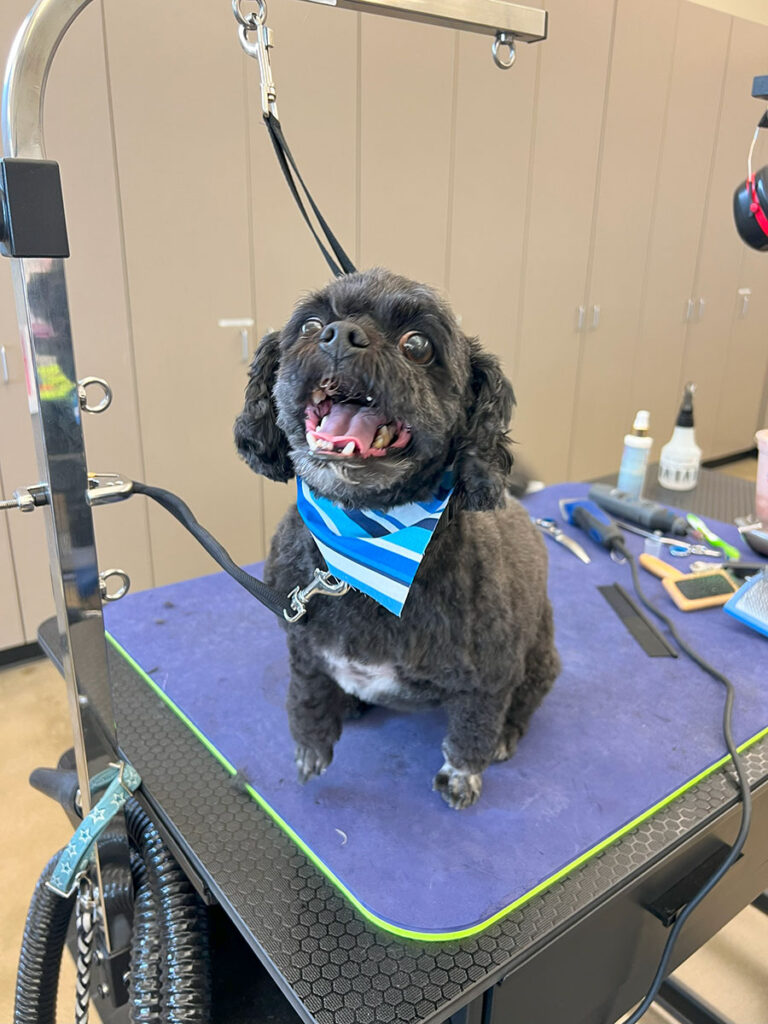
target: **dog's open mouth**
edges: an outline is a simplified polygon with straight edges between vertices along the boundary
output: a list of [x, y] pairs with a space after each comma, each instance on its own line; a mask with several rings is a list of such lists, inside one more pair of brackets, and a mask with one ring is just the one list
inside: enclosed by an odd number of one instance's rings
[[391, 452], [403, 449], [411, 439], [411, 429], [400, 420], [389, 419], [376, 408], [371, 397], [346, 397], [334, 382], [323, 381], [312, 393], [305, 409], [305, 427], [307, 444], [314, 454], [333, 457], [363, 457], [383, 456]]

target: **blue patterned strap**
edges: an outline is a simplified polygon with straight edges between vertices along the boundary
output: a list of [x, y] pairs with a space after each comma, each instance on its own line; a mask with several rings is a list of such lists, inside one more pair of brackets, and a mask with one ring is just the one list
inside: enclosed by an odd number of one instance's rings
[[75, 890], [79, 877], [84, 873], [91, 858], [96, 842], [141, 782], [140, 776], [131, 765], [122, 762], [111, 766], [94, 776], [90, 783], [91, 793], [107, 787], [102, 797], [82, 822], [63, 851], [47, 885], [51, 890], [64, 897], [69, 897]]

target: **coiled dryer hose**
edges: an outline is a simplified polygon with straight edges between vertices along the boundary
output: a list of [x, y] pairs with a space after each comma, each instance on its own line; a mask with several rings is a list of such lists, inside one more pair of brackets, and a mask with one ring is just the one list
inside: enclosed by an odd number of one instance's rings
[[[133, 910], [133, 923], [130, 960], [129, 1013], [131, 1024], [203, 1024], [210, 1019], [211, 988], [207, 920], [203, 903], [164, 844], [156, 828], [134, 799], [126, 804], [126, 821], [131, 842], [131, 869], [133, 886], [112, 869], [107, 869], [103, 878], [105, 899], [112, 910]], [[56, 1001], [62, 952], [75, 901], [74, 895], [64, 900], [46, 887], [60, 854], [55, 855], [47, 865], [35, 887], [21, 945], [13, 1024], [55, 1024]], [[131, 901], [131, 888], [136, 898]]]

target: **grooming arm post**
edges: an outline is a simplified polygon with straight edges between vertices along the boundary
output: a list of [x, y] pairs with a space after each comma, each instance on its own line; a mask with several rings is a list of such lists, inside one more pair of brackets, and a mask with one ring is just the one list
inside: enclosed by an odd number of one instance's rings
[[[51, 61], [66, 30], [91, 0], [39, 0], [16, 36], [7, 65], [2, 108], [3, 167], [2, 222], [3, 252], [10, 257], [19, 331], [29, 386], [29, 400], [41, 487], [46, 491], [45, 514], [51, 573], [63, 658], [83, 815], [91, 806], [89, 778], [103, 768], [115, 740], [92, 513], [86, 498], [88, 480], [63, 259], [68, 253], [57, 165], [46, 162], [42, 133], [45, 88]], [[92, 874], [101, 899], [100, 863], [95, 850]], [[108, 923], [102, 898], [101, 914], [107, 950], [111, 951]]]

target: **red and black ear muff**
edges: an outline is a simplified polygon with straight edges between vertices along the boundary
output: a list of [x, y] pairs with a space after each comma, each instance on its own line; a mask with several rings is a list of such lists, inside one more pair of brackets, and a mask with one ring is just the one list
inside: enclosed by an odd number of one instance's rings
[[733, 200], [735, 224], [739, 235], [746, 244], [757, 250], [768, 250], [768, 167], [765, 167], [755, 173], [736, 189]]
[[[754, 135], [748, 157], [748, 174], [745, 182], [735, 189], [733, 200], [734, 218], [737, 230], [743, 241], [752, 248], [759, 250], [768, 250], [768, 165], [756, 172], [752, 172], [752, 156], [761, 129], [768, 128], [768, 110], [761, 118]], [[753, 82], [752, 97], [768, 100], [768, 76], [756, 76]]]

